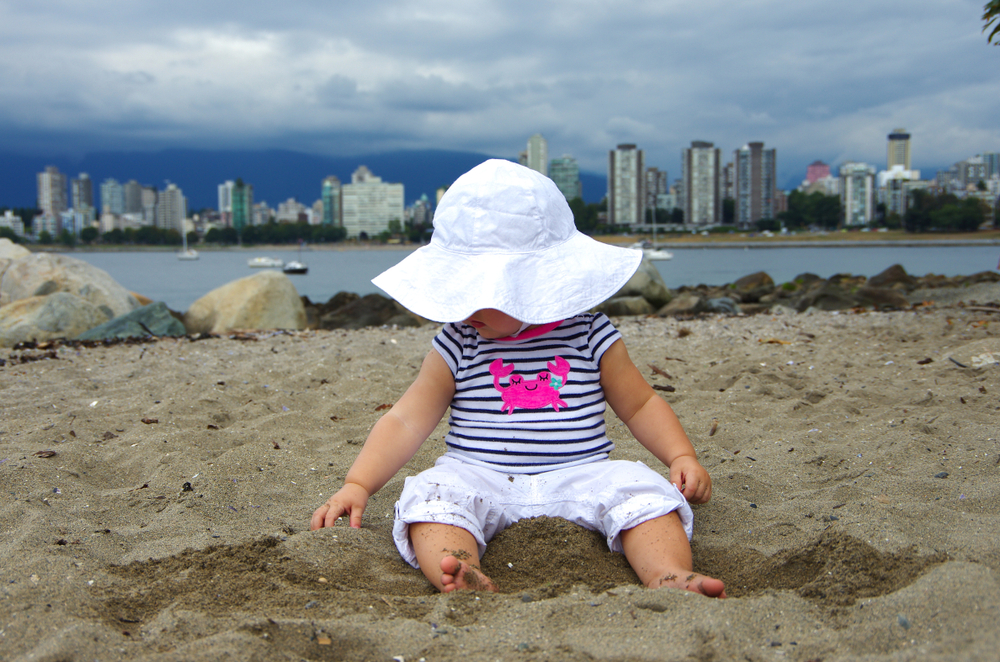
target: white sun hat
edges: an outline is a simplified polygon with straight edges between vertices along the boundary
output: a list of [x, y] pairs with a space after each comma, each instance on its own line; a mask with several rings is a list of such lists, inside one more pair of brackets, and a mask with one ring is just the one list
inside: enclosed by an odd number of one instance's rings
[[551, 179], [531, 169], [505, 160], [493, 159], [480, 164], [457, 179], [442, 198], [434, 216], [434, 231], [431, 241], [371, 281], [415, 314], [436, 322], [455, 322], [464, 320], [477, 310], [490, 308], [499, 310], [524, 323], [542, 324], [561, 320], [588, 310], [612, 296], [626, 284], [643, 260], [641, 251], [603, 244], [579, 232], [564, 196]]

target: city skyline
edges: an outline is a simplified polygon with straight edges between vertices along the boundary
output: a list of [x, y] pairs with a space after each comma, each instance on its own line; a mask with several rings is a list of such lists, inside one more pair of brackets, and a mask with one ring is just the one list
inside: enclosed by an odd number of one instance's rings
[[912, 134], [912, 168], [930, 173], [976, 153], [1000, 150], [999, 52], [987, 43], [981, 24], [981, 0], [921, 5], [890, 0], [836, 8], [777, 0], [761, 5], [622, 2], [617, 4], [475, 2], [456, 8], [411, 2], [330, 8], [323, 2], [299, 2], [294, 11], [257, 2], [190, 5], [181, 0], [168, 6], [153, 2], [127, 10], [98, 1], [83, 7], [18, 3], [6, 8], [0, 50], [11, 65], [0, 73], [0, 90], [8, 101], [0, 111], [0, 141], [6, 151], [75, 156], [101, 150], [277, 148], [336, 156], [411, 149], [445, 149], [516, 158], [527, 136], [539, 133], [547, 138], [550, 155], [572, 154], [583, 172], [603, 172], [608, 150], [626, 142], [641, 146], [648, 165], [679, 173], [680, 152], [694, 140], [710, 141], [727, 153], [758, 140], [779, 151], [777, 180], [785, 188], [816, 159], [835, 166], [851, 160], [883, 166], [886, 133], [903, 126]]

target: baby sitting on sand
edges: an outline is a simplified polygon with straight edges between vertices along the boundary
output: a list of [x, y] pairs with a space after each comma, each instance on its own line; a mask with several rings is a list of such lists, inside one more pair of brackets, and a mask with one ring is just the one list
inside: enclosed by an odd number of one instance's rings
[[[443, 593], [458, 589], [497, 590], [477, 565], [491, 537], [519, 519], [539, 516], [560, 517], [602, 533], [613, 551], [623, 552], [641, 581], [650, 588], [673, 587], [725, 598], [724, 582], [692, 572], [691, 550], [692, 512], [687, 502], [704, 503], [711, 497], [711, 480], [670, 406], [651, 389], [630, 359], [620, 334], [605, 315], [586, 312], [616, 293], [640, 266], [641, 252], [602, 244], [578, 232], [566, 200], [550, 178], [508, 161], [489, 160], [460, 177], [445, 194], [435, 214], [432, 241], [372, 281], [417, 315], [444, 323], [413, 384], [373, 428], [340, 489], [312, 514], [311, 529], [333, 526], [343, 514], [358, 528], [369, 497], [389, 481], [423, 444], [450, 406], [447, 452], [429, 469], [407, 480], [395, 510], [394, 540], [402, 556]], [[604, 418], [607, 403], [647, 450], [669, 468], [670, 481], [640, 462], [610, 461]]]

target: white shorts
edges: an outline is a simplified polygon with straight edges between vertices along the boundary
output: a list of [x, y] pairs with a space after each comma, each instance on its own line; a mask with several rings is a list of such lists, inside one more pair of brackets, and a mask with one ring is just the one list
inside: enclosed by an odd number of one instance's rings
[[681, 492], [665, 478], [640, 462], [604, 460], [536, 474], [508, 474], [463, 462], [451, 457], [440, 457], [433, 467], [405, 480], [404, 488], [395, 507], [394, 541], [404, 559], [414, 567], [419, 567], [408, 533], [410, 523], [429, 522], [453, 525], [469, 531], [476, 539], [481, 557], [492, 537], [520, 519], [542, 516], [562, 518], [603, 534], [611, 551], [621, 552], [620, 533], [646, 521], [677, 511], [689, 540], [693, 530], [693, 513]]

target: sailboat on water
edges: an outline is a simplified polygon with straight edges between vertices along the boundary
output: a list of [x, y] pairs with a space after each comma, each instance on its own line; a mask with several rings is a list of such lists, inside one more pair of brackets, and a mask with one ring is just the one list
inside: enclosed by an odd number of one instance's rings
[[652, 241], [642, 241], [635, 244], [631, 247], [642, 249], [645, 258], [651, 260], [669, 260], [673, 258], [673, 254], [669, 251], [665, 249], [656, 247], [656, 223], [654, 222], [652, 226]]
[[183, 247], [181, 252], [177, 253], [177, 258], [180, 260], [198, 260], [200, 256], [196, 250], [188, 248], [187, 237], [187, 231], [182, 232]]

